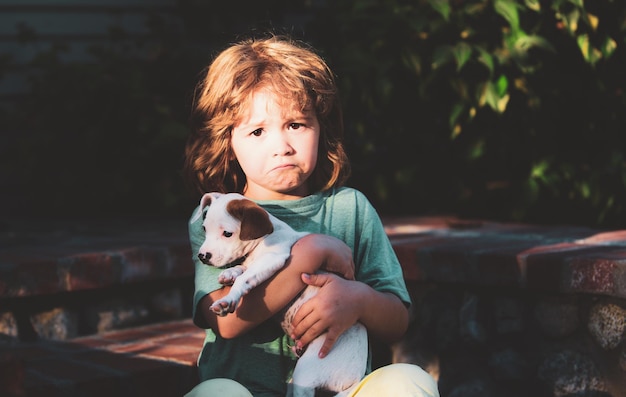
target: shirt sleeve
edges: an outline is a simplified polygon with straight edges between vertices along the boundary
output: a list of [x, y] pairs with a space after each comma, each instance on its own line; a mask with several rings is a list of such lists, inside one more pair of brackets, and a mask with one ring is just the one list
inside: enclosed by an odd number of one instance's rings
[[384, 229], [381, 219], [374, 208], [364, 195], [357, 193], [357, 222], [361, 227], [357, 239], [357, 253], [356, 258], [360, 265], [356, 276], [358, 280], [366, 283], [379, 292], [389, 292], [399, 297], [407, 307], [412, 303], [404, 279], [401, 266], [390, 241]]

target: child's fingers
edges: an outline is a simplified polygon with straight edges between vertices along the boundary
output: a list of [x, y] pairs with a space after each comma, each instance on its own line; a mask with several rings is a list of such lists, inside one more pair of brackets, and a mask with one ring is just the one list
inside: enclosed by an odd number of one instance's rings
[[332, 348], [340, 335], [340, 334], [336, 333], [333, 328], [331, 328], [326, 335], [325, 338], [324, 342], [322, 346], [319, 351], [318, 356], [319, 358], [323, 358], [327, 356], [328, 353]]
[[320, 320], [315, 322], [305, 330], [301, 336], [294, 338], [296, 342], [296, 347], [301, 349], [307, 346], [315, 339], [320, 335], [325, 332], [327, 326]]
[[325, 259], [321, 266], [321, 269], [329, 272], [338, 274], [347, 279], [354, 279], [355, 267], [353, 259], [352, 250], [341, 240], [332, 236], [322, 235], [316, 235], [317, 237], [315, 241], [320, 245], [321, 245], [326, 253]]
[[313, 316], [309, 316], [312, 312], [309, 305], [304, 304], [303, 306], [299, 308], [291, 321], [292, 331], [290, 337], [296, 341], [302, 338], [304, 334], [313, 323], [314, 321]]
[[[353, 322], [345, 316], [346, 307], [342, 308], [340, 302], [346, 302], [340, 295], [346, 291], [342, 281], [338, 276], [331, 274], [310, 274], [302, 273], [302, 280], [305, 284], [322, 288], [319, 293], [301, 306], [295, 315], [292, 322], [293, 330], [291, 337], [296, 341], [296, 347], [301, 348], [306, 346], [323, 333], [327, 333], [321, 348], [318, 354], [320, 358], [325, 357], [334, 345], [339, 337]], [[343, 283], [351, 283], [344, 280]]]
[[325, 285], [326, 283], [330, 281], [331, 275], [329, 274], [311, 274], [303, 273], [301, 278], [304, 283], [308, 285], [316, 286], [317, 287], [321, 287]]

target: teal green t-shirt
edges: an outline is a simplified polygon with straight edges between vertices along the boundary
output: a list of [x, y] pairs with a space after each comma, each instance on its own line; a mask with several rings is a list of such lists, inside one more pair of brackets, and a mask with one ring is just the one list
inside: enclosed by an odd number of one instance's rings
[[[376, 290], [396, 294], [408, 307], [410, 300], [404, 281], [400, 265], [378, 215], [363, 193], [351, 188], [340, 188], [311, 195], [298, 200], [258, 201], [256, 202], [273, 215], [287, 223], [295, 230], [330, 235], [342, 240], [352, 249], [355, 266], [355, 277], [359, 281], [367, 284]], [[277, 321], [270, 319], [245, 335], [232, 339], [224, 339], [207, 329], [205, 341], [198, 363], [201, 380], [223, 377], [235, 380], [247, 387], [254, 396], [284, 396], [286, 392], [286, 383], [296, 361], [288, 345], [294, 343], [285, 336]], [[196, 256], [204, 238], [202, 217], [196, 216], [200, 209], [196, 208], [189, 224], [189, 231], [195, 270], [194, 317], [198, 303], [205, 295], [222, 287], [216, 280], [221, 269], [202, 264]]]

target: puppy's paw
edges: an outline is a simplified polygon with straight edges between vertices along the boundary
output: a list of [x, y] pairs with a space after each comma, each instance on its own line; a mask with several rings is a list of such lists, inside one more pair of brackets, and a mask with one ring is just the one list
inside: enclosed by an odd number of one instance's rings
[[225, 299], [221, 299], [215, 302], [209, 307], [213, 312], [219, 316], [225, 316], [230, 313], [234, 312], [237, 306], [237, 302], [232, 300]]
[[232, 285], [237, 277], [244, 273], [244, 269], [239, 266], [234, 266], [236, 267], [229, 268], [222, 271], [218, 277], [218, 282], [223, 285]]
[[297, 347], [299, 346], [295, 345], [291, 347], [292, 352], [296, 355], [295, 356], [299, 358], [300, 357], [305, 353], [307, 347], [306, 346], [302, 347]]

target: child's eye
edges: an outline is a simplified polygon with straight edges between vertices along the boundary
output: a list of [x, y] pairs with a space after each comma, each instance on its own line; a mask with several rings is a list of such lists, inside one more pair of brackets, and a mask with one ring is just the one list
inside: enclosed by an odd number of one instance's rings
[[295, 123], [290, 123], [289, 127], [292, 129], [299, 129], [299, 128], [304, 126], [304, 124], [300, 123], [299, 123], [293, 122]]
[[257, 136], [260, 136], [263, 132], [263, 130], [260, 128], [257, 129], [251, 132], [251, 135], [259, 137]]
[[224, 237], [229, 238], [233, 235], [233, 233], [228, 231], [224, 231], [223, 234]]

